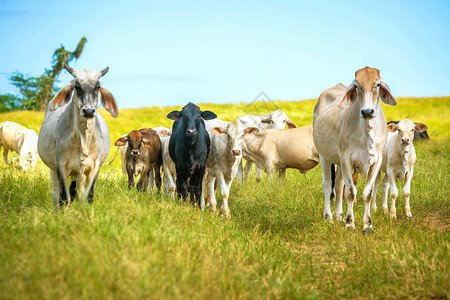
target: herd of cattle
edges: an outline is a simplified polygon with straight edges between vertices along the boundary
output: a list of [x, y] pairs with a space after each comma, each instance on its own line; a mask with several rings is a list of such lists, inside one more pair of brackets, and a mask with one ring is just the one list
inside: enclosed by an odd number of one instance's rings
[[[240, 185], [248, 176], [255, 163], [256, 181], [261, 181], [261, 169], [271, 177], [276, 172], [282, 180], [288, 167], [305, 173], [320, 163], [323, 171], [322, 182], [325, 201], [324, 219], [332, 220], [330, 201], [336, 199], [335, 217], [351, 230], [355, 230], [353, 208], [356, 201], [355, 173], [368, 178], [363, 193], [364, 208], [363, 232], [373, 232], [370, 210], [376, 208], [376, 195], [381, 172], [385, 173], [382, 185], [383, 211], [388, 214], [387, 197], [390, 188], [391, 203], [390, 216], [396, 218], [395, 201], [398, 195], [396, 179], [404, 180], [405, 212], [407, 217], [412, 217], [409, 203], [411, 178], [416, 157], [413, 142], [413, 138], [428, 138], [426, 125], [405, 119], [398, 122], [386, 123], [380, 100], [388, 105], [396, 105], [396, 101], [377, 69], [367, 67], [356, 72], [354, 81], [348, 86], [340, 84], [326, 90], [321, 94], [314, 109], [313, 125], [299, 127], [280, 109], [263, 116], [246, 115], [231, 122], [220, 121], [212, 111], [201, 111], [197, 105], [189, 103], [179, 111], [171, 111], [166, 117], [174, 121], [172, 129], [161, 127], [133, 130], [115, 140], [122, 162], [122, 171], [128, 175], [128, 186], [131, 190], [135, 185], [134, 177], [141, 176], [136, 186], [139, 191], [145, 191], [149, 186], [152, 193], [154, 183], [160, 189], [162, 167], [164, 191], [174, 199], [177, 194], [186, 201], [189, 193], [191, 203], [201, 208], [208, 206], [215, 212], [217, 204], [215, 193], [218, 186], [222, 199], [221, 213], [227, 217], [231, 215], [228, 205], [231, 184], [236, 174]], [[110, 150], [109, 132], [105, 120], [96, 111], [99, 95], [101, 104], [115, 119], [118, 115], [118, 108], [113, 95], [100, 84], [99, 79], [109, 71], [74, 70], [65, 64], [66, 69], [74, 78], [68, 85], [59, 90], [48, 106], [39, 136], [32, 130], [12, 122], [0, 123], [0, 147], [4, 147], [4, 159], [7, 164], [8, 151], [17, 151], [19, 166], [25, 171], [35, 168], [38, 155], [49, 168], [53, 187], [52, 196], [55, 206], [69, 203], [76, 198], [92, 202], [98, 174]], [[347, 199], [347, 211], [345, 219], [342, 206], [343, 199]], [[244, 170], [243, 159], [247, 161]], [[68, 187], [69, 176], [72, 181]]]

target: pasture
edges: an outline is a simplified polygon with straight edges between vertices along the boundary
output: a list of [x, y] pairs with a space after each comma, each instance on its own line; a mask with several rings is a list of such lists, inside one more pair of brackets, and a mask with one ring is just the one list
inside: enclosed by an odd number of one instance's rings
[[[263, 180], [258, 186], [253, 177], [241, 187], [234, 180], [230, 196], [231, 219], [224, 219], [209, 211], [203, 212], [177, 200], [172, 200], [162, 194], [139, 193], [127, 190], [127, 178], [122, 175], [118, 156], [112, 165], [101, 168], [93, 205], [77, 202], [59, 212], [52, 211], [50, 171], [39, 159], [35, 172], [24, 173], [15, 166], [0, 161], [0, 299], [92, 299], [193, 298], [197, 299], [238, 298], [252, 299], [323, 298], [448, 298], [450, 290], [450, 97], [432, 98], [398, 98], [396, 107], [383, 106], [387, 120], [411, 119], [428, 125], [431, 140], [427, 142], [414, 141], [417, 157], [411, 191], [411, 205], [413, 217], [410, 221], [404, 217], [404, 199], [401, 191], [397, 203], [397, 220], [391, 220], [381, 212], [381, 186], [376, 200], [380, 210], [372, 214], [374, 235], [362, 235], [361, 228], [363, 207], [361, 197], [364, 180], [360, 179], [355, 213], [356, 233], [349, 232], [339, 222], [329, 223], [322, 220], [324, 206], [320, 165], [304, 175], [288, 169], [285, 182]], [[161, 126], [171, 127], [172, 120], [165, 119], [168, 112], [181, 107], [149, 107], [138, 109], [123, 109], [116, 120], [100, 109], [110, 129], [111, 142], [132, 129]], [[268, 112], [265, 103], [235, 105], [199, 104], [200, 108], [214, 111], [221, 120], [230, 121], [247, 113], [262, 114]], [[315, 100], [294, 102], [275, 102], [298, 126], [311, 125]], [[38, 132], [45, 114], [36, 112], [0, 113], [0, 121], [15, 121]], [[113, 157], [116, 149], [113, 145], [107, 161]]]

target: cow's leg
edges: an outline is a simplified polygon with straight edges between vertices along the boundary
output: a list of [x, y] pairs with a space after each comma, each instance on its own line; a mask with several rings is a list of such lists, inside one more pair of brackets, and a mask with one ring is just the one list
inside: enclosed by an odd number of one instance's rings
[[8, 160], [7, 159], [8, 155], [8, 151], [9, 151], [5, 146], [4, 149], [3, 156], [6, 164], [8, 164]]
[[155, 171], [154, 168], [151, 168], [148, 176], [148, 186], [150, 194], [154, 193], [153, 192], [153, 187], [155, 183], [154, 172]]
[[[335, 173], [335, 183], [336, 201], [335, 218], [340, 222], [344, 222], [343, 205], [343, 192], [344, 182], [341, 171], [341, 168], [338, 167], [337, 171]], [[331, 200], [331, 196], [330, 194], [330, 198]]]
[[324, 192], [325, 202], [324, 219], [327, 220], [332, 221], [332, 216], [330, 204], [331, 200], [332, 183], [331, 176], [331, 163], [327, 161], [322, 157], [324, 156], [319, 155], [321, 167], [323, 172], [322, 178], [323, 194]]
[[380, 170], [382, 160], [380, 158], [376, 163], [369, 168], [368, 176], [366, 185], [363, 191], [364, 210], [363, 221], [363, 232], [368, 233], [373, 233], [373, 228], [371, 222], [371, 214], [370, 216], [371, 209], [372, 195], [374, 191], [374, 187], [376, 179]]
[[386, 173], [385, 175], [382, 182], [382, 204], [383, 212], [386, 216], [388, 212], [388, 201], [387, 203], [389, 188], [389, 183], [388, 176]]
[[187, 184], [188, 178], [188, 172], [183, 172], [183, 170], [179, 169], [177, 169], [177, 174], [176, 183], [178, 194], [179, 196], [180, 194], [182, 198], [185, 202], [187, 200], [188, 190], [188, 182]]
[[248, 181], [253, 164], [253, 162], [249, 160], [248, 159], [245, 165], [244, 171], [244, 175], [243, 177], [245, 181]]
[[372, 196], [372, 203], [371, 208], [374, 212], [375, 211], [377, 210], [376, 199], [378, 189], [379, 181], [379, 180], [381, 176], [381, 170], [380, 170], [377, 175], [375, 179], [375, 181]]
[[217, 201], [215, 195], [215, 190], [214, 188], [216, 180], [214, 173], [211, 171], [210, 171], [207, 177], [207, 188], [211, 211], [216, 211], [217, 207]]
[[346, 190], [347, 210], [346, 218], [345, 223], [346, 228], [354, 231], [355, 229], [354, 217], [353, 210], [353, 206], [356, 200], [357, 191], [356, 187], [353, 182], [352, 173], [353, 168], [349, 160], [343, 160], [340, 167], [342, 175]]
[[240, 162], [239, 162], [237, 174], [238, 182], [240, 186], [242, 186], [243, 180], [243, 163], [242, 158]]
[[93, 201], [95, 188], [97, 181], [99, 171], [99, 167], [100, 165], [98, 161], [96, 164], [96, 167], [92, 170], [86, 176], [86, 189], [87, 193], [85, 197], [86, 197], [89, 203], [92, 203]]
[[52, 197], [53, 203], [55, 208], [59, 208], [60, 202], [60, 197], [59, 184], [58, 179], [57, 172], [53, 170], [50, 170], [51, 179], [52, 183]]
[[128, 177], [128, 187], [130, 190], [133, 189], [135, 184], [133, 171], [130, 165], [127, 165], [126, 169]]
[[67, 181], [68, 177], [65, 173], [64, 168], [60, 165], [58, 163], [57, 167], [56, 174], [58, 185], [58, 189], [60, 193], [60, 200], [59, 204], [62, 205], [66, 204], [70, 204], [71, 199], [70, 198], [69, 191], [67, 185]]
[[[203, 182], [203, 178], [205, 171], [205, 167], [198, 167], [193, 173], [189, 181], [189, 188], [191, 193], [191, 201], [194, 206], [196, 202], [197, 204], [199, 208], [199, 209], [203, 209], [201, 201], [202, 186]], [[194, 196], [193, 198], [192, 196], [193, 194]]]
[[228, 183], [224, 178], [223, 173], [219, 172], [217, 179], [219, 186], [222, 198], [222, 202], [221, 213], [224, 217], [229, 218], [230, 216], [230, 211], [228, 205], [229, 192]]
[[261, 181], [262, 177], [262, 170], [255, 165], [255, 179], [258, 184]]
[[406, 173], [405, 178], [405, 182], [403, 190], [404, 195], [405, 199], [405, 213], [407, 218], [411, 218], [412, 216], [410, 206], [410, 202], [409, 204], [410, 198], [410, 189], [411, 181], [413, 174], [413, 169], [412, 167], [410, 171]]
[[144, 169], [141, 174], [140, 179], [137, 184], [137, 190], [144, 193], [149, 185], [149, 177], [152, 170], [149, 166], [148, 168]]
[[394, 172], [388, 170], [388, 174], [387, 172], [389, 182], [390, 190], [391, 202], [390, 217], [394, 219], [396, 218], [396, 209], [395, 202], [398, 195], [398, 190], [396, 186], [395, 177], [396, 179]]
[[154, 168], [154, 176], [155, 184], [157, 188], [158, 193], [160, 192], [161, 186], [161, 178], [160, 165], [156, 165]]
[[283, 180], [284, 182], [285, 176], [286, 169], [284, 168], [280, 168], [278, 174], [279, 172], [278, 176], [279, 174], [279, 178], [282, 182]]

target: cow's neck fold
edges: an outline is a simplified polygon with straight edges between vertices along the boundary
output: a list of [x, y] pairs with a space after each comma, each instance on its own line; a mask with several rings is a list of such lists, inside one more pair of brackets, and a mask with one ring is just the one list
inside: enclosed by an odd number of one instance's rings
[[95, 117], [91, 118], [85, 118], [81, 116], [79, 110], [74, 107], [74, 123], [73, 125], [75, 130], [75, 134], [79, 140], [80, 144], [81, 152], [81, 162], [84, 167], [84, 160], [88, 157], [89, 153], [89, 146], [92, 140], [93, 135], [95, 126], [95, 122], [96, 118]]

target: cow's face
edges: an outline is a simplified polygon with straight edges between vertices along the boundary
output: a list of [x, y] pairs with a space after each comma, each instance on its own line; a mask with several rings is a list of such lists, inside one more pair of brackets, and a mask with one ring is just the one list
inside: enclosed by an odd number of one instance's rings
[[286, 125], [289, 129], [297, 127], [295, 123], [287, 117], [287, 115], [280, 109], [278, 109], [276, 110], [270, 114], [261, 117], [261, 123], [266, 124], [267, 124], [267, 129], [285, 129]]
[[411, 120], [406, 119], [399, 121], [399, 123], [398, 124], [390, 123], [387, 128], [389, 132], [396, 132], [397, 130], [397, 136], [398, 142], [402, 147], [406, 147], [412, 144], [414, 137], [414, 131], [422, 132], [428, 129], [428, 126], [422, 123], [420, 123], [414, 124]]
[[139, 156], [142, 147], [149, 149], [151, 145], [150, 141], [145, 138], [139, 130], [132, 130], [129, 134], [120, 138], [115, 142], [115, 146], [122, 146], [128, 143], [128, 149], [130, 149], [130, 154], [133, 156]]
[[396, 105], [396, 100], [391, 94], [388, 85], [383, 81], [379, 75], [379, 70], [372, 68], [366, 67], [363, 69], [356, 71], [355, 75], [355, 79], [350, 86], [347, 87], [342, 101], [340, 105], [341, 107], [353, 105], [358, 99], [360, 106], [360, 117], [369, 120], [375, 117], [377, 113], [378, 102], [380, 98], [385, 103], [389, 105]]
[[181, 119], [182, 123], [182, 126], [185, 131], [186, 136], [190, 138], [194, 138], [198, 133], [200, 126], [205, 126], [202, 119], [206, 120], [210, 120], [216, 118], [217, 116], [216, 114], [210, 111], [201, 111], [198, 106], [192, 103], [188, 103], [181, 111], [173, 111], [166, 116], [170, 119], [175, 120]]
[[209, 130], [215, 134], [227, 134], [227, 148], [230, 149], [232, 155], [237, 156], [242, 155], [242, 145], [244, 141], [245, 128], [243, 124], [240, 122], [235, 121], [228, 124], [226, 128], [219, 127], [215, 127]]
[[[118, 109], [114, 97], [109, 91], [102, 87], [99, 81], [100, 78], [108, 72], [108, 67], [101, 71], [92, 71], [88, 69], [82, 70], [74, 70], [66, 65], [65, 66], [67, 71], [75, 77], [70, 84], [62, 88], [55, 96], [49, 104], [49, 109], [54, 110], [64, 105], [69, 102], [71, 98], [78, 114], [84, 118], [93, 118], [95, 115], [98, 102], [98, 95], [100, 92], [102, 106], [115, 118], [118, 116]], [[74, 91], [73, 97], [71, 96]]]

